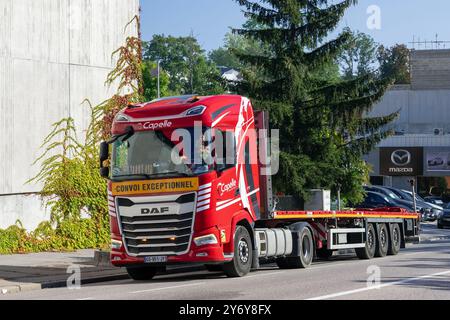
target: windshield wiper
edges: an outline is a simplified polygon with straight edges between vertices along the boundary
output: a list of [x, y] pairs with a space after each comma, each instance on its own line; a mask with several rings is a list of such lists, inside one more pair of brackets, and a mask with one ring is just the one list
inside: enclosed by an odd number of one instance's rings
[[174, 171], [170, 172], [167, 172], [159, 173], [163, 175], [167, 174], [169, 175], [171, 174], [175, 174], [188, 177], [188, 176], [192, 176], [190, 174], [183, 172]]
[[140, 177], [147, 178], [147, 179], [152, 177], [154, 175], [144, 174], [124, 174], [122, 175], [113, 175], [113, 178], [117, 178], [130, 177]]
[[178, 175], [187, 177], [192, 176], [188, 174], [183, 172], [173, 171], [171, 172], [163, 172], [151, 174], [133, 174], [115, 175], [114, 174], [113, 179], [115, 178], [134, 177], [139, 177], [147, 179], [150, 179], [156, 177], [163, 177], [167, 175]]

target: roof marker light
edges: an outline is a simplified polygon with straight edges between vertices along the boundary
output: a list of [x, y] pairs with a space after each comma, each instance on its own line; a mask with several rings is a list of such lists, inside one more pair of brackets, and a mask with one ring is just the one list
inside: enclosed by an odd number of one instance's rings
[[192, 103], [194, 103], [200, 100], [201, 98], [200, 96], [196, 95], [193, 96], [187, 100], [187, 102]]
[[206, 109], [206, 107], [202, 105], [198, 106], [197, 106], [190, 109], [186, 112], [186, 116], [192, 116], [199, 115], [203, 114], [203, 113]]

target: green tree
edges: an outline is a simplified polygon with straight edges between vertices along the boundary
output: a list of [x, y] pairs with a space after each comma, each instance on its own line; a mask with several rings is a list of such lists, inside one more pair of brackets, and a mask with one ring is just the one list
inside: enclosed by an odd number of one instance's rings
[[344, 50], [338, 58], [340, 64], [343, 72], [344, 78], [349, 80], [372, 73], [376, 67], [377, 59], [377, 53], [378, 47], [372, 37], [364, 33], [351, 31], [348, 27], [343, 30], [349, 34], [351, 38], [349, 41], [349, 47]]
[[[245, 65], [238, 57], [235, 53], [242, 52], [246, 52], [247, 54], [258, 55], [262, 55], [268, 52], [268, 48], [261, 41], [230, 32], [225, 35], [224, 46], [210, 52], [208, 58], [219, 66], [224, 66], [240, 70], [245, 67], [250, 67], [249, 65]], [[263, 25], [254, 20], [250, 19], [244, 23], [243, 28], [254, 29], [256, 30], [264, 27]]]
[[388, 48], [380, 46], [378, 50], [377, 55], [380, 66], [380, 71], [383, 77], [395, 77], [395, 84], [411, 84], [410, 69], [410, 52], [406, 45], [398, 44], [392, 47]]
[[[157, 66], [157, 62], [152, 61], [148, 60], [142, 63], [142, 70], [144, 86], [144, 96], [146, 101], [151, 101], [158, 98], [158, 85]], [[160, 68], [160, 91], [161, 97], [170, 95], [169, 86], [170, 80], [168, 75], [165, 71]]]
[[144, 52], [144, 60], [156, 61], [161, 60], [161, 66], [167, 73], [170, 80], [168, 88], [172, 93], [181, 94], [188, 94], [192, 93], [205, 94], [214, 94], [223, 91], [219, 70], [216, 65], [208, 60], [204, 51], [193, 36], [183, 37], [178, 37], [159, 35], [154, 35], [152, 40], [145, 45]]
[[368, 118], [363, 117], [382, 96], [392, 80], [372, 73], [350, 80], [344, 80], [334, 77], [321, 76], [320, 72], [335, 62], [344, 49], [349, 47], [352, 38], [348, 31], [344, 31], [335, 39], [326, 42], [327, 37], [337, 26], [347, 8], [357, 2], [352, 0], [346, 0], [338, 2], [323, 0], [266, 0], [262, 1], [235, 0], [246, 9], [245, 16], [261, 24], [263, 28], [245, 28], [234, 30], [235, 33], [262, 43], [270, 50], [262, 56], [243, 52], [236, 53], [242, 63], [249, 64], [254, 68], [243, 72], [245, 80], [239, 87], [239, 92], [252, 98], [256, 108], [271, 111], [271, 128], [280, 129], [280, 171], [274, 178], [274, 186], [278, 192], [290, 193], [305, 198], [308, 189], [321, 187], [334, 189], [341, 188], [344, 196], [351, 201], [357, 202], [363, 197], [362, 182], [367, 181], [369, 169], [362, 159], [362, 155], [368, 153], [378, 143], [391, 133], [382, 129], [398, 115], [392, 114], [386, 117]]
[[209, 60], [213, 62], [218, 66], [223, 67], [227, 67], [239, 70], [240, 68], [241, 70], [242, 65], [236, 55], [235, 55], [226, 47], [221, 47], [219, 48], [211, 51], [208, 56]]

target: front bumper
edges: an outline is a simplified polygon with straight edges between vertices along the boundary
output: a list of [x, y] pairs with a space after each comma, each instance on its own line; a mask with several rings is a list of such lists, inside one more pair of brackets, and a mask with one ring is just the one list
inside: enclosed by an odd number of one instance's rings
[[422, 221], [436, 221], [437, 219], [437, 215], [435, 213], [431, 213], [427, 212], [428, 213], [422, 213], [421, 218], [422, 216]]
[[[202, 246], [196, 246], [193, 240], [192, 240], [190, 246], [188, 253], [180, 255], [173, 255], [167, 256], [167, 264], [190, 263], [223, 263], [232, 260], [232, 257], [224, 255], [223, 248], [223, 244], [220, 243], [216, 244], [210, 244]], [[145, 264], [143, 256], [137, 257], [129, 255], [126, 251], [123, 244], [119, 249], [111, 249], [111, 263], [115, 266], [123, 266], [141, 264]], [[193, 235], [192, 239], [205, 235], [210, 234], [215, 234], [218, 239], [220, 239], [217, 228], [211, 228], [204, 231]], [[119, 240], [120, 238], [114, 235], [112, 239]]]
[[[229, 258], [225, 258], [223, 252], [222, 248], [218, 245], [207, 245], [203, 247], [190, 250], [187, 254], [176, 256], [168, 256], [167, 264], [188, 263], [218, 263], [232, 260]], [[144, 257], [135, 257], [129, 256], [126, 252], [122, 251], [111, 251], [111, 263], [115, 266], [123, 266], [137, 264], [144, 264]]]

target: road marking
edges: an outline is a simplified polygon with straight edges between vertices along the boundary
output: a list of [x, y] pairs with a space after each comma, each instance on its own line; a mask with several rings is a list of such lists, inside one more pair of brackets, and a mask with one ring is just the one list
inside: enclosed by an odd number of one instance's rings
[[[310, 268], [306, 270], [324, 269], [322, 268], [339, 267], [345, 265], [357, 263], [362, 264], [366, 263], [370, 263], [373, 264], [374, 260], [362, 260], [358, 259], [355, 254], [355, 256], [345, 260], [339, 260], [322, 261], [313, 263]], [[412, 253], [405, 253], [399, 254], [395, 256], [387, 256], [383, 258], [377, 258], [376, 262], [377, 261], [383, 261], [383, 259], [388, 260], [391, 258], [405, 256], [415, 255], [419, 254], [423, 254], [425, 252], [416, 252]]]
[[384, 288], [387, 287], [412, 282], [429, 278], [432, 278], [443, 275], [450, 274], [450, 270], [446, 271], [422, 276], [413, 278], [406, 279], [404, 280], [391, 282], [380, 285], [376, 285], [369, 287], [368, 287], [352, 290], [340, 292], [333, 294], [321, 296], [313, 298], [305, 299], [308, 300], [324, 300], [353, 294], [371, 290]]
[[76, 299], [81, 301], [86, 300], [94, 300], [94, 298], [93, 297], [90, 297], [86, 298], [82, 298]]
[[277, 274], [277, 275], [282, 273], [286, 271], [278, 271], [276, 272], [264, 273], [253, 275], [247, 276], [240, 278], [233, 278], [231, 279], [238, 280], [244, 280], [250, 278], [258, 277], [263, 276], [273, 275]]
[[128, 293], [132, 294], [143, 293], [148, 292], [164, 290], [171, 289], [186, 287], [192, 286], [196, 286], [204, 284], [203, 282], [201, 283], [197, 283], [184, 285], [174, 286], [158, 288], [143, 290], [131, 292]]

